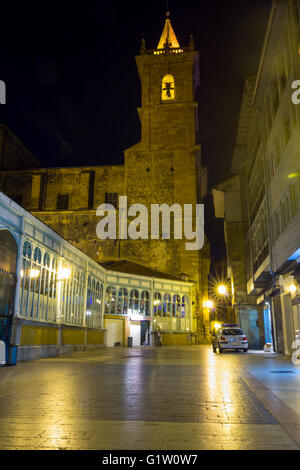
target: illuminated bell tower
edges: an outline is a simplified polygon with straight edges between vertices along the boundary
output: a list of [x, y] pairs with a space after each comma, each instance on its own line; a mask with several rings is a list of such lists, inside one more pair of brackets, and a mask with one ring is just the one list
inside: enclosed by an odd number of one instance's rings
[[[138, 109], [141, 126], [141, 141], [125, 151], [125, 192], [128, 198], [128, 204], [140, 203], [145, 205], [150, 209], [151, 204], [172, 204], [176, 203], [181, 205], [201, 203], [202, 192], [200, 178], [201, 170], [200, 147], [198, 143], [198, 105], [195, 99], [196, 90], [199, 85], [199, 54], [195, 51], [192, 36], [187, 47], [182, 47], [178, 42], [167, 13], [162, 34], [156, 49], [147, 49], [143, 38], [140, 54], [136, 58], [141, 87], [141, 105]], [[203, 288], [202, 261], [201, 250], [189, 251], [185, 249], [186, 240], [171, 240], [139, 240], [122, 242], [122, 253], [125, 257], [160, 270], [179, 276], [185, 275], [190, 279], [196, 282], [198, 287], [197, 300], [198, 309], [200, 309]]]
[[141, 144], [152, 149], [160, 148], [177, 149], [184, 146], [195, 146], [197, 130], [197, 104], [195, 100], [196, 89], [199, 85], [199, 61], [198, 52], [194, 50], [194, 44], [191, 36], [189, 47], [180, 47], [169, 18], [167, 17], [157, 49], [151, 50], [146, 49], [144, 39], [142, 43], [141, 52], [136, 58], [137, 65], [142, 87], [142, 95], [141, 106], [138, 110], [142, 129]]

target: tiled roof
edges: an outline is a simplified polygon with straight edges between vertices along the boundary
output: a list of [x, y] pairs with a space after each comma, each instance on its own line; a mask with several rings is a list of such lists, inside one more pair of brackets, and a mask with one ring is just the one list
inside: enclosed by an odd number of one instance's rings
[[135, 263], [125, 259], [123, 260], [106, 262], [101, 264], [104, 268], [110, 271], [126, 273], [136, 275], [166, 279], [171, 280], [184, 282], [184, 279], [178, 276], [168, 273], [159, 271], [146, 266]]

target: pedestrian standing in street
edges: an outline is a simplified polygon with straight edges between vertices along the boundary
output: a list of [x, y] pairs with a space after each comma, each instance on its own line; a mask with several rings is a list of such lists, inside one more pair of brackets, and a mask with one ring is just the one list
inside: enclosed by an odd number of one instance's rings
[[158, 329], [157, 334], [157, 345], [159, 346], [163, 345], [161, 343], [161, 333], [160, 329]]

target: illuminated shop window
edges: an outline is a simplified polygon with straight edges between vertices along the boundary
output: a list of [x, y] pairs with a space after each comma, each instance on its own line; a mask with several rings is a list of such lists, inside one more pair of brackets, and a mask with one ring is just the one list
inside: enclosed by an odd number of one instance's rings
[[23, 256], [29, 258], [30, 260], [32, 251], [31, 244], [27, 241], [25, 241], [25, 242], [23, 246]]
[[23, 246], [23, 255], [22, 266], [20, 274], [21, 278], [20, 308], [22, 316], [28, 316], [29, 307], [32, 296], [30, 292], [30, 285], [32, 280], [31, 277], [31, 266], [32, 248], [31, 244], [26, 240]]
[[171, 305], [172, 307], [171, 300], [171, 295], [167, 293], [165, 293], [163, 297], [163, 316], [171, 316]]
[[139, 314], [139, 294], [138, 290], [134, 289], [130, 291], [129, 313], [130, 314]]

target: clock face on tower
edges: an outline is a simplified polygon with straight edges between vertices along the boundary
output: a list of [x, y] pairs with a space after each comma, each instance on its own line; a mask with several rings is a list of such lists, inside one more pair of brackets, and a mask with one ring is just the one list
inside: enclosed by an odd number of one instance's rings
[[174, 100], [175, 98], [175, 86], [174, 77], [168, 74], [163, 77], [162, 83], [161, 94], [161, 98], [163, 101], [170, 100]]

